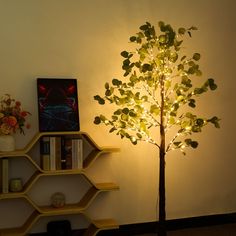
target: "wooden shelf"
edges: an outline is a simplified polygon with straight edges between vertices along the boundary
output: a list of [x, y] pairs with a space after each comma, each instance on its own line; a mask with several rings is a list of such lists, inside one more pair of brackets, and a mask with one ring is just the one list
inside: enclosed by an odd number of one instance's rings
[[[0, 200], [9, 199], [7, 200], [16, 199], [22, 199], [22, 198], [32, 206], [34, 210], [22, 226], [16, 228], [0, 229], [0, 236], [20, 236], [27, 235], [36, 222], [42, 217], [64, 215], [74, 215], [80, 214], [87, 219], [90, 224], [83, 236], [95, 236], [99, 231], [109, 229], [117, 228], [118, 224], [112, 219], [106, 219], [92, 220], [84, 211], [91, 205], [93, 201], [99, 193], [104, 192], [118, 190], [119, 186], [114, 183], [97, 183], [91, 180], [85, 171], [92, 165], [99, 156], [105, 153], [117, 152], [120, 149], [113, 147], [100, 147], [95, 142], [86, 132], [77, 132], [49, 132], [37, 133], [27, 145], [22, 149], [11, 152], [0, 152], [0, 158], [7, 158], [11, 159], [18, 158], [25, 158], [32, 166], [35, 170], [33, 174], [26, 181], [21, 192], [13, 193], [14, 192], [4, 193], [0, 193]], [[58, 170], [52, 171], [45, 171], [35, 162], [31, 156], [30, 152], [43, 136], [60, 136], [79, 137], [87, 141], [92, 149], [88, 155], [84, 158], [83, 165], [83, 169]], [[68, 204], [61, 208], [55, 208], [51, 206], [38, 206], [28, 194], [31, 189], [37, 182], [42, 177], [50, 178], [52, 176], [65, 176], [68, 175], [80, 175], [85, 179], [90, 188], [87, 191], [82, 197], [78, 203]]]
[[93, 223], [89, 225], [88, 229], [86, 231], [83, 236], [95, 236], [99, 231], [106, 230], [115, 229], [119, 228], [119, 226], [116, 221], [115, 221], [112, 219], [104, 219], [102, 220], [97, 220], [93, 221]]

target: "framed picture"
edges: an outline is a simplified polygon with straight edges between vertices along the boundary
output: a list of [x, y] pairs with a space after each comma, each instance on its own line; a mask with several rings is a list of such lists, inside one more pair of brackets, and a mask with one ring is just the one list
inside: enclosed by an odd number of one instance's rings
[[78, 96], [77, 80], [68, 78], [38, 78], [37, 81], [38, 107], [39, 129], [40, 132], [55, 131], [80, 131], [79, 117]]

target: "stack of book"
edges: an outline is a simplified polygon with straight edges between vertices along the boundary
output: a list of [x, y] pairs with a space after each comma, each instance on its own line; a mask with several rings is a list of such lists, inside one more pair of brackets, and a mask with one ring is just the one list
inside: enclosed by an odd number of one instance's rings
[[55, 170], [76, 169], [82, 169], [83, 167], [83, 140], [79, 138], [72, 138], [61, 136], [44, 136], [43, 138], [42, 136], [40, 143], [41, 165], [43, 170]]

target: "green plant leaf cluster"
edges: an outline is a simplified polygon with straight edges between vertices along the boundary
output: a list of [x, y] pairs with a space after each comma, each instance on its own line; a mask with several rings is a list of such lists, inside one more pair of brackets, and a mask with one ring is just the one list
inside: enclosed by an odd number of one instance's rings
[[[198, 142], [189, 138], [188, 136], [198, 132], [202, 132], [203, 127], [210, 123], [219, 128], [219, 118], [215, 116], [211, 118], [207, 118], [196, 115], [192, 112], [197, 106], [197, 99], [204, 93], [216, 90], [217, 86], [214, 79], [210, 78], [201, 82], [202, 73], [199, 63], [201, 59], [200, 53], [194, 52], [190, 56], [183, 54], [184, 40], [192, 37], [192, 32], [198, 29], [194, 26], [187, 28], [181, 27], [176, 30], [169, 24], [159, 21], [158, 26], [159, 30], [157, 32], [155, 27], [148, 22], [140, 26], [138, 32], [129, 38], [130, 43], [134, 45], [133, 51], [123, 50], [120, 55], [123, 58], [122, 67], [124, 78], [120, 79], [115, 78], [110, 82], [106, 82], [104, 86], [105, 91], [103, 95], [95, 95], [94, 98], [100, 105], [113, 104], [117, 107], [109, 119], [102, 114], [95, 117], [94, 124], [104, 124], [111, 127], [109, 131], [115, 133], [121, 137], [129, 139], [134, 145], [141, 141], [146, 141], [160, 147], [158, 136], [152, 137], [153, 132], [151, 130], [157, 128], [165, 130], [165, 135], [173, 127], [177, 128], [177, 134], [169, 140], [166, 148], [166, 152], [174, 149], [180, 149], [182, 152], [185, 147], [197, 148]], [[197, 86], [194, 84], [201, 84]]]

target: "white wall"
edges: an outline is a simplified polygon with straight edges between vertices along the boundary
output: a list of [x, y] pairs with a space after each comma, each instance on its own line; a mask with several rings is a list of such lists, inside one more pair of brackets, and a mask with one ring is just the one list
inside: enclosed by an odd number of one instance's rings
[[236, 212], [236, 173], [235, 169], [236, 161], [234, 150], [235, 133], [236, 129], [234, 119], [236, 114], [235, 103], [235, 91], [236, 83], [234, 69], [236, 47], [235, 43], [236, 39], [235, 16], [236, 4], [234, 0], [215, 1], [207, 0], [190, 1], [186, 0], [115, 0], [0, 0], [0, 94], [9, 93], [16, 98], [22, 101], [24, 107], [33, 113], [30, 119], [32, 127], [24, 137], [17, 135], [17, 146], [24, 146], [38, 130], [36, 84], [36, 77], [69, 77], [78, 78], [79, 91], [81, 129], [87, 132], [101, 145], [113, 145], [121, 147], [121, 152], [108, 158], [101, 158], [88, 172], [93, 179], [115, 181], [120, 184], [121, 191], [99, 197], [89, 211], [92, 216], [97, 217], [103, 216], [107, 217], [114, 216], [120, 224], [125, 224], [154, 221], [156, 217], [157, 183], [158, 177], [157, 160], [157, 150], [148, 144], [134, 146], [125, 140], [120, 140], [118, 136], [108, 134], [107, 128], [93, 125], [93, 118], [98, 114], [107, 112], [109, 107], [101, 107], [93, 100], [93, 96], [103, 92], [104, 83], [115, 77], [121, 78], [122, 73], [120, 52], [128, 47], [128, 37], [137, 32], [139, 26], [147, 21], [155, 24], [162, 20], [176, 27], [182, 26], [186, 27], [194, 25], [199, 28], [189, 44], [189, 51], [199, 51], [203, 55], [201, 65], [205, 78], [212, 77], [216, 79], [219, 89], [214, 94], [206, 95], [200, 103], [199, 113], [211, 115], [217, 115], [222, 119], [220, 131], [209, 127], [199, 136], [200, 146], [196, 151], [189, 151], [187, 156], [183, 156], [178, 152], [170, 154], [167, 158], [167, 219], [222, 213]]

